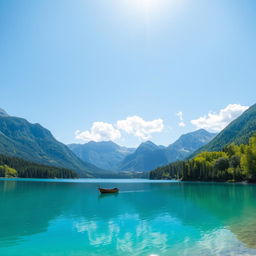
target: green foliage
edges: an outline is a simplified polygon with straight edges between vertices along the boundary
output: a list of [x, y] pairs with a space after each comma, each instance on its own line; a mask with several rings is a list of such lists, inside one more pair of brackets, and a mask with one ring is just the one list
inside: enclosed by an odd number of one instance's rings
[[241, 167], [250, 180], [256, 180], [256, 136], [253, 136], [250, 140], [249, 145], [245, 145], [243, 149], [244, 152], [241, 157]]
[[229, 160], [229, 163], [230, 167], [235, 169], [236, 168], [240, 166], [240, 163], [241, 159], [239, 155], [232, 155]]
[[218, 159], [215, 161], [214, 167], [216, 170], [225, 171], [229, 168], [229, 159], [227, 158], [222, 157]]
[[225, 147], [223, 151], [215, 152], [203, 152], [199, 154], [194, 158], [190, 160], [177, 162], [168, 165], [155, 170], [150, 173], [150, 179], [168, 179], [173, 178], [185, 180], [217, 181], [238, 181], [247, 180], [252, 182], [256, 182], [256, 134], [250, 138], [250, 139], [248, 144], [241, 144], [240, 146], [232, 144], [226, 147]]
[[203, 152], [199, 154], [193, 159], [196, 161], [201, 161], [212, 162], [220, 158], [226, 158], [227, 156], [228, 155], [224, 152]]
[[26, 161], [15, 157], [11, 157], [3, 155], [0, 155], [0, 177], [10, 177], [33, 178], [78, 178], [77, 174], [73, 171], [63, 168], [58, 168], [58, 167], [42, 165]]
[[5, 177], [9, 178], [13, 177], [17, 177], [17, 171], [13, 168], [10, 167], [6, 165], [0, 165], [0, 177]]

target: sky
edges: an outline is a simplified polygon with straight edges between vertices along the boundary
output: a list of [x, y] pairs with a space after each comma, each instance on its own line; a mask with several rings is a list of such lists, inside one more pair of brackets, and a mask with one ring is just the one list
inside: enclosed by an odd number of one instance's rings
[[1, 95], [0, 108], [4, 109], [11, 115], [23, 117], [33, 123], [39, 123], [50, 130], [57, 139], [64, 143], [84, 143], [91, 140], [97, 141], [112, 140], [121, 145], [134, 147], [146, 140], [151, 140], [157, 144], [167, 145], [173, 142], [182, 134], [202, 128], [212, 132], [218, 132], [255, 102], [256, 88], [256, 1], [250, 0], [78, 0], [0, 0], [0, 89]]

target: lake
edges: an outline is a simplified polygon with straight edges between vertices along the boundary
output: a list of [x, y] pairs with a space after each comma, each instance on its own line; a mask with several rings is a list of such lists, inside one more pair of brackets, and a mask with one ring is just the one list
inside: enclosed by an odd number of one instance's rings
[[[164, 181], [132, 180], [31, 180], [1, 180], [0, 182], [0, 255], [7, 256], [39, 256], [89, 256], [93, 255], [110, 256], [120, 255], [171, 256], [238, 256], [256, 256], [256, 185], [209, 183], [188, 183]], [[99, 183], [103, 187], [120, 187], [120, 194], [99, 195], [97, 189]]]

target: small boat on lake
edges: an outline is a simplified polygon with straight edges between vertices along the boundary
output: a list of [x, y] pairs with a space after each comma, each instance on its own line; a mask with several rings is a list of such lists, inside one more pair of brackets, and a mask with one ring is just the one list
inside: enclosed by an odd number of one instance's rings
[[102, 188], [98, 188], [98, 189], [100, 192], [101, 193], [118, 193], [119, 191], [119, 189], [118, 188], [106, 189]]

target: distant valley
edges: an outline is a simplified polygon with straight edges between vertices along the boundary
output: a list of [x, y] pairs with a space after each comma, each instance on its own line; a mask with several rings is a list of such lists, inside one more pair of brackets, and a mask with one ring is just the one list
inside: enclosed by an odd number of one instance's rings
[[127, 156], [133, 153], [136, 149], [134, 148], [129, 148], [120, 146], [115, 143], [111, 141], [107, 141], [97, 142], [92, 141], [84, 144], [72, 144], [68, 145], [68, 146], [78, 157], [84, 161], [91, 163], [99, 167], [100, 168], [108, 170], [118, 170], [120, 162]]
[[214, 138], [217, 134], [206, 132], [208, 131], [202, 129], [181, 136], [178, 140], [168, 146], [169, 147], [155, 145], [153, 142], [149, 141], [141, 143], [137, 149], [122, 147], [111, 141], [103, 142], [90, 142], [83, 144], [71, 144], [67, 146], [79, 157], [84, 161], [88, 162], [96, 166], [107, 170], [139, 172], [147, 172], [155, 168], [165, 164], [184, 159], [196, 150], [206, 144]]

